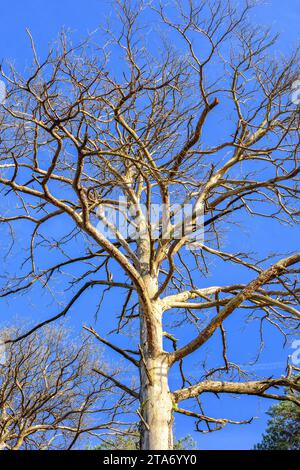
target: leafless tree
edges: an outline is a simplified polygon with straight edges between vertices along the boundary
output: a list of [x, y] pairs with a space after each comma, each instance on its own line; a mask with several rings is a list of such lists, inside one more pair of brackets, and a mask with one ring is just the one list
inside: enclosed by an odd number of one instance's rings
[[[289, 364], [286, 376], [249, 378], [226, 354], [231, 332], [225, 330], [227, 317], [239, 319], [245, 310], [257, 322], [271, 324], [285, 335], [297, 330], [300, 318], [298, 281], [300, 253], [289, 253], [285, 242], [280, 254], [255, 256], [243, 248], [237, 252], [227, 251], [222, 234], [229, 229], [238, 242], [239, 232], [233, 225], [239, 220], [250, 227], [265, 218], [294, 225], [299, 222], [299, 109], [289, 94], [298, 75], [299, 55], [297, 50], [284, 58], [275, 53], [276, 37], [270, 32], [249, 23], [248, 14], [252, 7], [248, 2], [237, 8], [228, 0], [210, 1], [178, 0], [174, 4], [113, 2], [119, 15], [103, 33], [101, 46], [95, 45], [95, 38], [73, 47], [64, 34], [46, 58], [41, 59], [30, 33], [33, 55], [33, 69], [24, 76], [11, 66], [3, 71], [3, 79], [7, 85], [7, 98], [1, 107], [0, 184], [9, 206], [0, 219], [10, 227], [32, 227], [32, 236], [28, 238], [30, 252], [17, 277], [3, 285], [1, 297], [25, 293], [34, 288], [50, 288], [57, 276], [80, 266], [81, 274], [71, 277], [69, 288], [73, 291], [64, 308], [43, 323], [51, 322], [66, 315], [81, 296], [93, 287], [99, 289], [101, 300], [117, 291], [124, 296], [123, 307], [115, 318], [114, 339], [106, 337], [87, 327], [101, 342], [127, 359], [140, 377], [140, 390], [134, 390], [124, 381], [114, 380], [114, 384], [138, 401], [143, 449], [171, 449], [173, 444], [172, 427], [174, 412], [196, 418], [198, 430], [214, 430], [234, 421], [207, 416], [201, 407], [204, 393], [251, 395], [280, 399], [282, 386], [289, 388], [288, 399], [294, 400], [293, 391], [300, 388]], [[219, 335], [224, 363], [212, 369], [200, 368], [197, 379], [188, 377], [184, 364], [191, 355], [200, 358], [202, 348], [210, 345], [209, 339]], [[216, 283], [208, 277], [212, 263], [222, 259], [236, 276], [234, 284]], [[130, 228], [126, 237], [105, 213], [108, 206], [120, 213]], [[154, 204], [162, 204], [164, 230], [154, 230], [150, 211]], [[129, 328], [139, 331], [130, 352], [125, 349], [118, 333]], [[194, 233], [201, 207], [204, 211], [205, 240], [200, 247]], [[174, 392], [169, 389], [169, 375], [178, 370], [182, 376], [182, 387]], [[174, 222], [178, 211], [174, 206], [192, 205], [192, 212], [179, 222]], [[181, 336], [182, 324], [193, 326], [195, 331], [187, 343]], [[46, 253], [49, 248], [57, 251], [60, 261], [51, 265]], [[50, 228], [59, 225], [66, 233], [55, 238]], [[178, 403], [191, 399], [184, 408]], [[194, 411], [193, 400], [200, 408]]]
[[[100, 376], [95, 371], [102, 362], [99, 357], [99, 351], [94, 348], [89, 337], [85, 337], [78, 345], [64, 327], [47, 327], [15, 343], [10, 343], [2, 351], [0, 369], [0, 449], [19, 450], [71, 449], [80, 446], [86, 447], [90, 439], [101, 441], [116, 432], [120, 433], [122, 429], [127, 432], [130, 425], [128, 418], [123, 417], [129, 400], [124, 395], [120, 396], [116, 407], [116, 392], [111, 381]], [[3, 333], [4, 336], [20, 335], [20, 329], [10, 328]], [[98, 351], [98, 357], [94, 356]]]

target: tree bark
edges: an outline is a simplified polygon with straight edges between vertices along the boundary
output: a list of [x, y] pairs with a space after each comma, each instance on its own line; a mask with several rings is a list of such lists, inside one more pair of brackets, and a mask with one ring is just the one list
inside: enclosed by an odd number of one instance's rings
[[[141, 429], [141, 450], [168, 450], [173, 448], [173, 402], [168, 382], [169, 364], [167, 355], [163, 350], [162, 306], [159, 301], [153, 301], [153, 307], [150, 314], [152, 331], [150, 336], [147, 330], [146, 313], [141, 311], [141, 355], [140, 380], [141, 384], [140, 401]], [[150, 295], [154, 293], [157, 285], [156, 280], [152, 278], [145, 278], [145, 284]], [[148, 340], [151, 336], [151, 342]]]
[[168, 384], [168, 367], [165, 356], [156, 358], [150, 358], [146, 359], [146, 365], [142, 368], [141, 375], [141, 413], [142, 417], [141, 430], [141, 449], [148, 450], [168, 450], [173, 448], [173, 422], [172, 411], [173, 405], [171, 395]]

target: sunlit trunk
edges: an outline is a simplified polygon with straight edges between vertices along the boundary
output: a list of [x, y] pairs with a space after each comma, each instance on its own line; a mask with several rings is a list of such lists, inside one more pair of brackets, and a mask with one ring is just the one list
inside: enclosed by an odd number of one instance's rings
[[144, 366], [141, 375], [142, 380], [141, 395], [141, 405], [142, 425], [141, 448], [148, 450], [164, 450], [173, 449], [172, 402], [168, 384], [168, 369], [164, 356], [157, 358], [150, 358], [146, 359], [147, 374]]
[[[144, 313], [141, 314], [141, 344], [142, 362], [140, 374], [141, 384], [140, 414], [141, 416], [141, 449], [150, 450], [165, 450], [173, 448], [173, 423], [172, 411], [173, 405], [168, 383], [168, 377], [169, 367], [166, 355], [163, 351], [162, 309], [159, 303], [154, 301], [151, 316], [151, 322], [153, 330], [151, 349], [148, 340], [147, 328]], [[156, 279], [147, 278], [145, 282], [150, 295], [157, 289]]]

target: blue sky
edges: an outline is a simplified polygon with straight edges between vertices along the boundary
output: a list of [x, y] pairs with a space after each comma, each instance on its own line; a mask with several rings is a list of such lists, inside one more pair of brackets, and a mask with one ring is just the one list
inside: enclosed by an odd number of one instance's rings
[[[19, 70], [23, 70], [31, 61], [29, 42], [25, 30], [29, 27], [38, 45], [39, 51], [42, 55], [63, 27], [70, 30], [76, 40], [97, 29], [104, 17], [110, 10], [108, 2], [99, 0], [89, 0], [82, 2], [71, 0], [44, 2], [34, 0], [20, 1], [13, 0], [0, 3], [0, 60], [12, 60]], [[266, 423], [265, 412], [271, 403], [255, 398], [228, 398], [220, 400], [210, 396], [207, 404], [213, 416], [221, 416], [233, 419], [245, 419], [251, 416], [259, 417], [252, 425], [240, 427], [228, 426], [223, 431], [203, 436], [192, 432], [193, 436], [198, 442], [200, 449], [250, 449], [258, 441]], [[265, 2], [252, 13], [253, 21], [266, 25], [271, 25], [274, 31], [282, 34], [277, 48], [279, 53], [286, 53], [299, 42], [300, 1], [296, 0], [283, 1], [277, 0]], [[243, 245], [249, 249], [257, 249], [257, 240], [261, 254], [282, 249], [282, 240], [286, 241], [286, 249], [290, 251], [297, 248], [300, 233], [269, 221], [246, 227], [245, 232], [241, 233], [238, 240], [228, 237], [227, 248]], [[5, 321], [11, 317], [40, 319], [54, 314], [48, 303], [42, 304], [33, 294], [25, 299], [15, 299], [10, 302], [0, 302], [1, 319]], [[284, 359], [291, 351], [288, 345], [284, 353], [282, 339], [275, 330], [265, 332], [270, 343], [266, 347], [260, 360], [260, 371], [268, 375], [281, 373], [284, 368]], [[248, 355], [248, 333], [257, 334], [256, 325], [248, 325], [247, 336], [240, 340], [240, 324], [231, 326], [236, 330], [236, 336], [231, 345], [229, 353], [241, 363], [253, 359], [253, 349]], [[76, 310], [76, 316], [71, 317], [70, 322], [76, 328], [93, 320], [92, 307], [95, 295], [93, 292], [89, 297], [79, 301]], [[216, 276], [224, 283], [235, 279], [237, 273], [225, 270], [225, 266], [218, 264]], [[178, 418], [176, 426], [177, 437], [191, 432], [193, 422]], [[108, 316], [103, 315], [98, 321], [98, 326], [109, 329], [110, 324]], [[114, 305], [104, 304], [104, 312], [118, 308], [117, 299]], [[4, 246], [6, 241], [2, 232], [0, 232], [0, 248]], [[194, 358], [188, 365], [197, 371], [197, 362]]]

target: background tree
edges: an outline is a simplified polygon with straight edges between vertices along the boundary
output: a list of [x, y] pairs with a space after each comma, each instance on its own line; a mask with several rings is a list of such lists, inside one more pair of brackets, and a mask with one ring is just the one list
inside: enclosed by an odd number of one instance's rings
[[[92, 370], [100, 363], [99, 350], [95, 351], [88, 337], [78, 346], [71, 338], [70, 332], [61, 327], [47, 327], [16, 343], [10, 343], [1, 357], [0, 372], [0, 445], [2, 449], [18, 450], [27, 449], [71, 449], [75, 446], [86, 443], [89, 437], [100, 439], [122, 428], [127, 429], [129, 423], [123, 414], [126, 410], [126, 400], [121, 397], [116, 407], [115, 394], [111, 381], [101, 377]], [[20, 329], [14, 329], [14, 334], [20, 333]], [[12, 328], [5, 332], [12, 335]]]
[[[257, 444], [255, 447], [256, 450], [300, 450], [300, 406], [290, 401], [283, 401], [278, 404], [273, 405], [267, 413], [270, 417], [266, 431], [263, 435], [261, 443]], [[299, 392], [297, 395], [299, 401]]]
[[[140, 450], [140, 437], [138, 431], [135, 436], [116, 436], [113, 438], [103, 439], [102, 443], [93, 450]], [[195, 450], [197, 445], [193, 438], [189, 435], [179, 439], [174, 442], [174, 449], [179, 450]]]
[[[276, 39], [271, 33], [247, 22], [251, 5], [247, 2], [237, 9], [231, 1], [182, 1], [174, 2], [174, 8], [154, 1], [151, 5], [114, 1], [118, 16], [102, 35], [100, 46], [88, 41], [74, 47], [63, 34], [46, 58], [41, 59], [30, 34], [33, 53], [32, 70], [23, 75], [10, 66], [2, 72], [8, 90], [6, 102], [1, 106], [0, 181], [3, 197], [2, 221], [13, 235], [19, 223], [30, 250], [18, 271], [5, 276], [1, 296], [6, 297], [22, 293], [57, 290], [57, 278], [65, 292], [72, 291], [63, 308], [28, 332], [66, 315], [90, 288], [99, 288], [99, 311], [103, 299], [111, 295], [110, 306], [123, 299], [119, 312], [106, 312], [115, 326], [109, 339], [88, 328], [97, 339], [128, 360], [140, 381], [136, 388], [127, 377], [112, 383], [138, 402], [142, 449], [167, 449], [173, 447], [173, 413], [194, 417], [198, 431], [210, 432], [225, 425], [245, 422], [211, 416], [204, 411], [202, 396], [207, 393], [248, 395], [280, 399], [282, 386], [289, 389], [288, 399], [295, 400], [292, 391], [300, 388], [290, 366], [285, 377], [248, 376], [227, 354], [231, 328], [225, 330], [229, 316], [239, 323], [245, 312], [262, 327], [265, 322], [286, 335], [297, 330], [299, 323], [299, 253], [288, 253], [288, 246], [282, 246], [281, 254], [255, 256], [244, 248], [228, 251], [222, 237], [226, 229], [239, 242], [241, 232], [233, 226], [238, 220], [251, 227], [264, 219], [295, 225], [299, 222], [299, 108], [290, 97], [292, 86], [298, 75], [299, 55], [297, 50], [284, 58], [273, 55]], [[220, 338], [219, 345], [224, 364], [198, 366], [197, 377], [187, 373], [186, 363], [192, 355], [200, 360], [204, 346], [209, 348], [215, 338]], [[216, 282], [209, 277], [213, 264], [220, 259], [236, 273], [234, 282]], [[126, 235], [107, 215], [106, 208], [117, 211], [127, 222], [130, 231]], [[159, 227], [152, 224], [151, 213], [154, 203], [163, 208]], [[118, 333], [136, 333], [130, 347]], [[170, 391], [169, 378], [179, 373], [182, 379]], [[201, 240], [200, 211], [204, 212], [205, 241]], [[186, 203], [193, 207], [178, 221], [178, 213]], [[188, 327], [189, 340], [182, 336], [183, 326]]]

